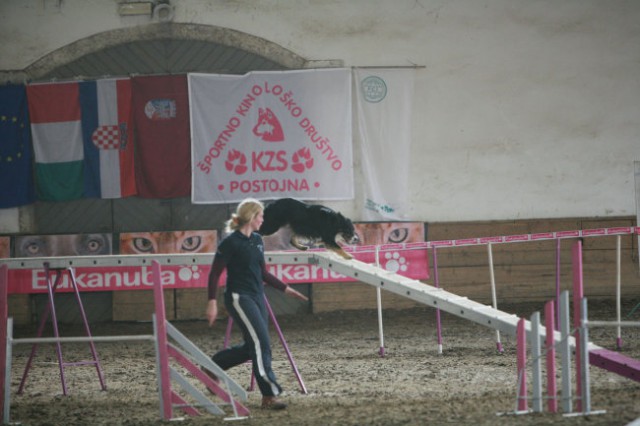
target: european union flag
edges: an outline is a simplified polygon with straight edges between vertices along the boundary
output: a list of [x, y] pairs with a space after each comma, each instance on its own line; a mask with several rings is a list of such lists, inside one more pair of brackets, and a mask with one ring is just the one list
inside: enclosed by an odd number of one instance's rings
[[30, 204], [35, 201], [35, 195], [33, 173], [33, 153], [31, 141], [26, 90], [24, 85], [5, 85], [0, 87], [0, 208], [11, 208]]

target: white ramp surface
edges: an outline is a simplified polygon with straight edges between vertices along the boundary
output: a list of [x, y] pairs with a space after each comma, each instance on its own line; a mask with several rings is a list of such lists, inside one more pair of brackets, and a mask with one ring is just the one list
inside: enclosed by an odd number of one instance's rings
[[[388, 291], [488, 327], [515, 336], [518, 322], [520, 318], [516, 315], [507, 313], [494, 308], [422, 282], [383, 269], [374, 265], [365, 263], [354, 259], [346, 260], [330, 252], [318, 252], [314, 251], [305, 253], [279, 252], [267, 252], [265, 256], [268, 264], [313, 264], [334, 271], [362, 282]], [[527, 320], [525, 327], [530, 341], [531, 325]], [[554, 341], [559, 342], [562, 338], [557, 330], [554, 334]], [[546, 334], [544, 328], [540, 328], [540, 338], [544, 338]], [[575, 340], [571, 336], [570, 347], [575, 348]], [[589, 350], [601, 349], [597, 346], [590, 344]]]

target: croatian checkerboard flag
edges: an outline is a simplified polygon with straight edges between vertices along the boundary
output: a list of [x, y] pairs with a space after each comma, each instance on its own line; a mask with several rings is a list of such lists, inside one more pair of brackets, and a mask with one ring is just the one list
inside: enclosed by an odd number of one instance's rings
[[80, 83], [80, 103], [82, 110], [82, 127], [84, 154], [84, 196], [91, 198], [122, 198], [136, 194], [134, 166], [134, 150], [131, 114], [131, 81], [127, 78], [120, 79], [104, 79]]

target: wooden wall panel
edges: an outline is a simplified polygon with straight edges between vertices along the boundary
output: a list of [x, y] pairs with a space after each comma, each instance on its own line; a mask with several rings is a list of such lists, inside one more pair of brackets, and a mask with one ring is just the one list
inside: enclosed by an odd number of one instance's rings
[[[155, 311], [153, 291], [139, 290], [134, 291], [117, 291], [113, 292], [113, 321], [152, 321], [152, 315]], [[164, 290], [165, 308], [166, 319], [170, 320], [175, 319], [174, 310], [174, 290]]]

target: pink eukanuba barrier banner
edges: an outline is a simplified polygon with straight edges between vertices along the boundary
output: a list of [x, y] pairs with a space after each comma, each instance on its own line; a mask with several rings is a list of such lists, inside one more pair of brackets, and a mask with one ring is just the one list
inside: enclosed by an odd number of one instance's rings
[[[81, 291], [151, 290], [153, 286], [151, 266], [139, 267], [104, 267], [76, 268], [76, 283]], [[379, 252], [379, 263], [382, 268], [413, 279], [425, 279], [429, 278], [428, 256], [426, 250], [415, 250], [398, 248]], [[296, 265], [267, 265], [269, 271], [289, 284], [312, 283], [348, 282], [354, 280], [336, 272], [322, 268], [316, 265], [300, 264]], [[161, 275], [163, 286], [168, 289], [201, 288], [206, 287], [210, 269], [209, 265], [173, 265], [162, 267]], [[17, 269], [9, 271], [9, 294], [47, 293], [47, 280], [44, 269]], [[375, 252], [353, 252], [355, 258], [366, 263], [375, 263]], [[69, 274], [64, 273], [56, 291], [72, 291]], [[226, 277], [222, 277], [221, 284], [224, 285]], [[55, 276], [52, 272], [51, 276], [52, 284]]]

